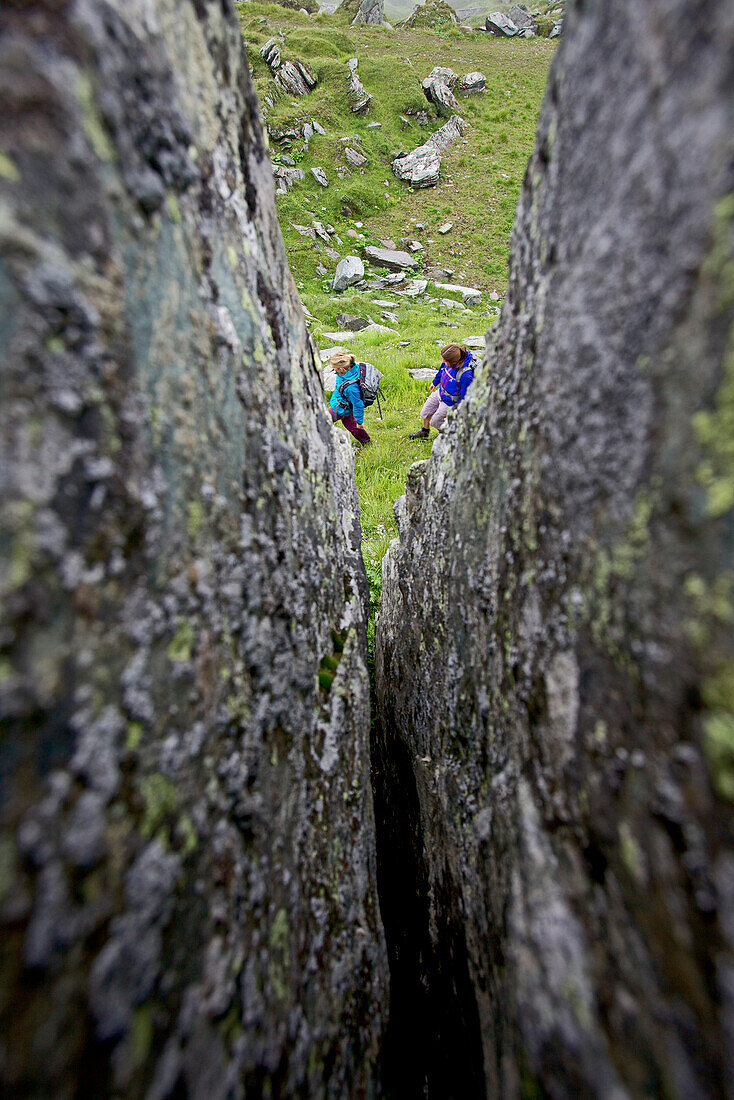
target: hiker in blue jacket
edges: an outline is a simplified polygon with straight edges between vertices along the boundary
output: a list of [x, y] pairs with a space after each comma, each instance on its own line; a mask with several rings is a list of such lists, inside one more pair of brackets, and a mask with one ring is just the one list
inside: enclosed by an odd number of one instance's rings
[[423, 423], [422, 428], [410, 434], [409, 439], [428, 438], [432, 426], [440, 432], [449, 410], [459, 405], [466, 395], [467, 390], [473, 379], [473, 357], [466, 347], [448, 343], [441, 350], [442, 362], [431, 384], [428, 397], [420, 413]]
[[360, 368], [352, 354], [344, 350], [340, 350], [331, 355], [329, 362], [337, 377], [337, 382], [330, 399], [330, 413], [333, 423], [339, 419], [361, 445], [371, 442], [370, 437], [362, 426], [364, 417], [364, 404], [359, 384]]

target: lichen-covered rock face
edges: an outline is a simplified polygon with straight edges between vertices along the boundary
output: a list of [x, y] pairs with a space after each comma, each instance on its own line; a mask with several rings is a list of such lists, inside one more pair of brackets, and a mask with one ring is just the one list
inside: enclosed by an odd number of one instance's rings
[[734, 1074], [734, 863], [731, 801], [734, 796], [734, 468], [732, 462], [734, 375], [734, 128], [731, 123], [733, 25], [728, 3], [677, 2], [662, 21], [643, 0], [569, 6], [564, 43], [554, 65], [514, 227], [508, 297], [471, 391], [428, 461], [414, 465], [396, 510], [401, 534], [385, 560], [383, 598], [377, 633], [376, 676], [380, 712], [378, 829], [393, 839], [380, 863], [396, 1003], [413, 1003], [417, 1034], [394, 1034], [398, 1076], [431, 1028], [434, 1081], [441, 1083], [442, 1045], [467, 1079], [453, 1094], [499, 1097], [730, 1096]]
[[73, 4], [40, 1], [5, 6], [0, 17], [0, 297], [2, 398], [0, 429], [0, 859], [2, 1091], [17, 1096], [370, 1095], [386, 1000], [386, 963], [375, 891], [365, 616], [367, 597], [351, 461], [333, 431], [275, 215], [272, 175], [234, 14], [217, 0], [78, 0]]

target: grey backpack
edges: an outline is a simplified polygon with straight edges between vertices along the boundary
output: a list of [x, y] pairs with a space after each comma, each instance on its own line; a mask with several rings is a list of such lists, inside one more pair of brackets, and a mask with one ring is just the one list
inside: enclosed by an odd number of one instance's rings
[[380, 383], [383, 375], [373, 364], [359, 362], [359, 376], [358, 383], [363, 401], [365, 406], [371, 405], [377, 401], [380, 418], [382, 419], [379, 397], [384, 395], [380, 387]]

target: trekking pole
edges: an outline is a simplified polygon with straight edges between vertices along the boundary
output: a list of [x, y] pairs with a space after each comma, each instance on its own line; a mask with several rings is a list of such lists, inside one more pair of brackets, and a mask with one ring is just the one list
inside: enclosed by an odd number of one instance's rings
[[[382, 392], [379, 385], [376, 396], [378, 407], [379, 418], [382, 420], [383, 419], [381, 411], [380, 400], [380, 395]], [[384, 399], [384, 394], [382, 394], [382, 395]]]

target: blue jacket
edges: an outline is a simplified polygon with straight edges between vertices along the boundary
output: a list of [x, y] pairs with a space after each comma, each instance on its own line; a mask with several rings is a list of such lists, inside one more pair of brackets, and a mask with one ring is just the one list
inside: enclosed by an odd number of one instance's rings
[[353, 416], [358, 424], [362, 424], [364, 417], [364, 405], [358, 382], [360, 371], [359, 363], [355, 363], [348, 371], [341, 375], [337, 375], [337, 383], [330, 400], [330, 405], [337, 417]]
[[[433, 380], [433, 385], [439, 388], [440, 400], [450, 407], [455, 407], [465, 398], [468, 387], [473, 380], [473, 356], [468, 350], [465, 358], [455, 367], [442, 362], [440, 367]], [[457, 373], [460, 369], [462, 372], [457, 382]]]

